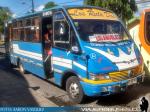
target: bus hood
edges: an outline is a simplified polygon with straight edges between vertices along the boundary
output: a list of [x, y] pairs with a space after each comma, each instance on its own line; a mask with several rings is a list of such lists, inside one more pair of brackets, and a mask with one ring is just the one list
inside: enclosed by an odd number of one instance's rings
[[141, 57], [140, 53], [138, 49], [134, 43], [133, 41], [123, 41], [125, 42], [111, 43], [84, 43], [84, 50], [86, 54], [89, 58], [88, 63], [88, 71], [96, 74], [101, 73], [106, 73], [116, 71], [120, 71], [129, 69], [134, 67], [138, 65], [139, 65]]

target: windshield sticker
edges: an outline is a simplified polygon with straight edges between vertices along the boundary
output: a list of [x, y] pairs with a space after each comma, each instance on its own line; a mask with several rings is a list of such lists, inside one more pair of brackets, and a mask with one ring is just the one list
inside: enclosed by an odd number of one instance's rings
[[68, 11], [69, 15], [73, 18], [71, 19], [98, 19], [113, 20], [118, 20], [116, 16], [111, 12], [98, 9], [92, 8], [80, 8], [82, 9], [78, 8], [74, 8], [72, 9], [68, 9]]
[[122, 40], [119, 34], [94, 34], [93, 36], [89, 36], [90, 43], [91, 42], [114, 42], [121, 41]]
[[122, 41], [118, 43], [113, 44], [115, 43], [108, 43], [110, 44], [104, 43], [90, 43], [91, 46], [96, 47], [111, 46], [123, 46], [131, 43], [127, 41], [125, 42]]

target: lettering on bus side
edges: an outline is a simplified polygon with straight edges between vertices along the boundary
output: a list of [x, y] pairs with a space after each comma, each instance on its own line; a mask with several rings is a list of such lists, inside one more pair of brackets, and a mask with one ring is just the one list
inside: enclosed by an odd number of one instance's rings
[[116, 15], [111, 12], [98, 9], [92, 8], [81, 8], [83, 9], [79, 8], [71, 8], [73, 9], [68, 9], [68, 12], [73, 19], [100, 19], [113, 20], [117, 20], [119, 19], [115, 16]]
[[52, 11], [46, 11], [48, 12], [43, 12], [43, 16], [48, 16], [52, 15]]

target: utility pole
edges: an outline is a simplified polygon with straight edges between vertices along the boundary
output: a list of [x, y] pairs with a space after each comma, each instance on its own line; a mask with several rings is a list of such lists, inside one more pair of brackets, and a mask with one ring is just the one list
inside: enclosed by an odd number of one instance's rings
[[32, 0], [32, 13], [34, 13], [34, 0]]

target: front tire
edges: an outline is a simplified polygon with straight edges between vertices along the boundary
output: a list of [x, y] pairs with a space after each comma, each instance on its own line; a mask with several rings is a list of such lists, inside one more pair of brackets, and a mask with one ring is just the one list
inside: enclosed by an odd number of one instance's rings
[[85, 96], [83, 90], [77, 77], [76, 76], [72, 76], [70, 77], [69, 77], [66, 83], [66, 90], [68, 94], [70, 99], [71, 99], [72, 102], [76, 103], [80, 103], [84, 100]]

